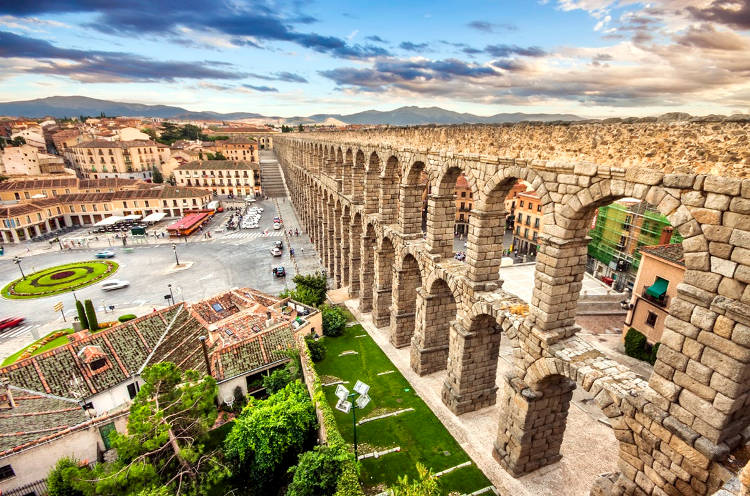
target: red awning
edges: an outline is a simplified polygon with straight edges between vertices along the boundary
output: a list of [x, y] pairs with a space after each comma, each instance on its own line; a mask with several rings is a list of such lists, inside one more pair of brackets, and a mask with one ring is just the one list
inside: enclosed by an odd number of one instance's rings
[[206, 213], [199, 213], [195, 214], [190, 214], [184, 217], [177, 222], [167, 227], [167, 230], [171, 231], [174, 230], [180, 230], [189, 229], [199, 223], [203, 221], [210, 214]]

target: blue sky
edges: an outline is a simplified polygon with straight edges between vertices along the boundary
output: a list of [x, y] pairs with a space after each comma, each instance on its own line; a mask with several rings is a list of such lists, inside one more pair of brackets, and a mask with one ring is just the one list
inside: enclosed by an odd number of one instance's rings
[[112, 2], [105, 0], [41, 0], [0, 4], [0, 101], [11, 101], [59, 95], [79, 95], [129, 102], [176, 105], [192, 110], [243, 111], [282, 116], [355, 112], [368, 109], [388, 110], [403, 105], [435, 106], [483, 115], [505, 112], [566, 112], [593, 117], [657, 114], [674, 110], [696, 114], [750, 112], [750, 5], [742, 0], [541, 0], [366, 2], [305, 1], [285, 0], [185, 2], [181, 0]]

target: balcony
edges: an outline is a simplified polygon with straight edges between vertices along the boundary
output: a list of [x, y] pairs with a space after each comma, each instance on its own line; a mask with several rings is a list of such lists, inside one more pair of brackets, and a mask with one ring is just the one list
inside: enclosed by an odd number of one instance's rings
[[664, 291], [660, 296], [656, 296], [653, 291], [649, 292], [649, 288], [653, 288], [654, 285], [649, 285], [647, 284], [643, 286], [640, 296], [645, 300], [653, 304], [663, 308], [667, 307], [669, 303], [669, 297]]

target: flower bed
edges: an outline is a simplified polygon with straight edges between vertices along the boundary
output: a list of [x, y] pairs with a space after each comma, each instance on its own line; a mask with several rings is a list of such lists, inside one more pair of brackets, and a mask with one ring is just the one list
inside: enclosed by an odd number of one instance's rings
[[114, 274], [118, 268], [118, 264], [112, 261], [94, 260], [56, 266], [32, 273], [23, 278], [16, 279], [4, 287], [2, 291], [3, 296], [10, 299], [21, 299], [46, 297], [78, 289], [98, 282]]

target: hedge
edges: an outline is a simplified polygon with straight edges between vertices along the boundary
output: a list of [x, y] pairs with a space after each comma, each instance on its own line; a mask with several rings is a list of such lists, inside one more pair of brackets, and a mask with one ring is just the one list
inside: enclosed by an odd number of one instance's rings
[[351, 454], [343, 464], [341, 473], [334, 496], [365, 496], [359, 482], [357, 464], [353, 452], [349, 452], [348, 446], [338, 429], [333, 411], [324, 394], [320, 378], [312, 363], [312, 356], [305, 340], [299, 339], [301, 350], [307, 359], [308, 371], [312, 379], [313, 403], [322, 416], [322, 420], [327, 436], [327, 444], [332, 447], [342, 447]]
[[124, 322], [135, 319], [136, 317], [136, 315], [132, 314], [126, 314], [119, 317], [118, 316], [118, 321], [120, 322]]
[[657, 353], [660, 343], [655, 343], [653, 346], [648, 343], [646, 336], [631, 326], [626, 334], [624, 340], [625, 353], [629, 356], [644, 361], [648, 362], [653, 365], [656, 360]]

